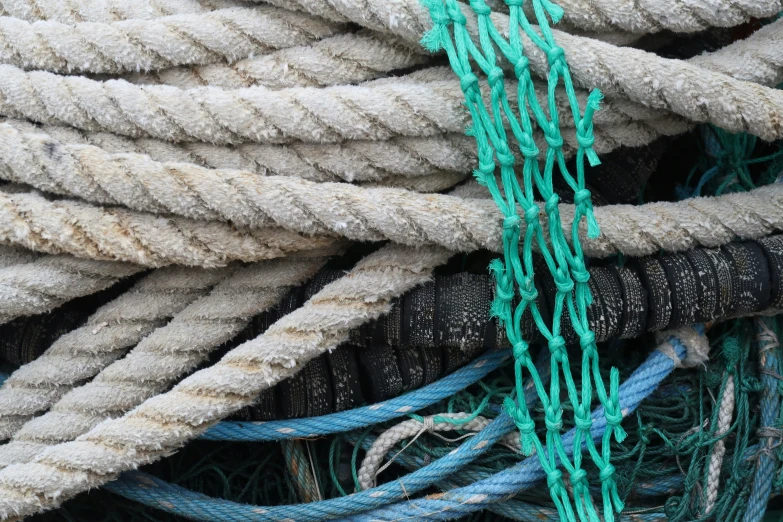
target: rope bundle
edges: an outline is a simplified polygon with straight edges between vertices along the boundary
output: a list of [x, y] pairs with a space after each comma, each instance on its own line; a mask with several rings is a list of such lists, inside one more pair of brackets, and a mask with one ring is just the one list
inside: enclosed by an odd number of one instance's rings
[[[630, 414], [699, 342], [682, 332], [658, 349], [633, 377], [600, 367], [594, 342], [781, 308], [781, 248], [778, 233], [783, 231], [783, 184], [754, 188], [749, 167], [735, 193], [724, 180], [715, 192], [706, 173], [695, 192], [710, 196], [671, 202], [593, 207], [589, 192], [602, 182], [584, 171], [584, 159], [598, 168], [597, 152], [633, 156], [635, 149], [706, 123], [769, 140], [783, 139], [783, 96], [775, 87], [783, 78], [783, 21], [771, 19], [783, 9], [779, 0], [640, 1], [594, 0], [475, 2], [399, 0], [271, 0], [244, 4], [230, 0], [0, 0], [0, 324], [51, 310], [126, 281], [127, 287], [7, 379], [0, 394], [0, 462], [0, 519], [28, 516], [174, 452], [195, 437], [242, 429], [215, 423], [255, 403], [281, 381], [293, 390], [305, 380], [349, 372], [354, 364], [382, 376], [386, 357], [398, 370], [400, 382], [371, 392], [391, 400], [401, 391], [425, 390], [490, 347], [514, 345], [514, 358], [533, 380], [513, 383], [505, 393], [526, 399], [532, 386], [545, 402], [505, 401], [508, 414], [456, 412], [424, 422], [427, 428], [479, 432], [452, 456], [444, 454], [432, 471], [426, 459], [404, 454], [399, 462], [414, 473], [407, 491], [389, 483], [349, 500], [325, 499], [310, 443], [285, 442], [285, 470], [299, 481], [293, 491], [311, 506], [273, 507], [259, 517], [388, 519], [413, 516], [448, 518], [487, 507], [517, 517], [530, 508], [506, 497], [545, 479], [555, 496], [549, 515], [594, 522], [622, 510], [625, 482], [613, 472], [610, 445], [623, 445]], [[706, 464], [693, 465], [687, 480], [704, 480], [698, 516], [728, 512], [721, 492], [739, 485], [724, 472], [728, 462], [750, 475], [727, 440], [738, 432], [732, 422], [748, 409], [744, 372], [725, 367], [716, 399], [722, 405], [697, 450]], [[754, 18], [770, 18], [764, 28], [715, 52], [675, 61], [626, 44], [647, 46], [640, 35], [738, 26]], [[769, 496], [777, 396], [765, 396], [759, 446], [766, 449], [753, 471], [747, 520], [759, 520]], [[468, 284], [466, 278], [447, 281], [434, 271], [456, 254], [481, 250], [503, 253], [506, 265], [494, 264], [498, 288]], [[351, 242], [390, 242], [307, 295], [298, 289]], [[522, 431], [521, 449], [538, 454], [494, 475], [474, 464], [515, 426]], [[420, 432], [413, 419], [361, 468], [361, 485], [369, 487], [392, 446]], [[331, 404], [355, 405], [355, 387], [288, 408], [312, 417]], [[541, 368], [526, 352], [540, 330], [554, 353]], [[346, 342], [378, 346], [377, 355], [356, 359], [331, 351]], [[436, 372], [423, 369], [418, 350], [448, 346]], [[432, 485], [453, 491], [412, 504], [394, 503]], [[473, 172], [503, 205], [499, 208], [468, 183], [447, 194]], [[584, 364], [570, 368], [565, 343], [582, 341]], [[607, 268], [620, 256], [647, 256], [662, 251], [679, 254], [632, 261], [629, 268]], [[240, 333], [265, 310], [265, 332], [245, 341]], [[141, 475], [125, 475], [110, 487], [130, 496]], [[771, 373], [780, 360], [766, 337], [761, 365]], [[460, 330], [441, 311], [458, 303], [465, 319]], [[505, 323], [497, 326], [485, 313], [493, 296]], [[609, 260], [588, 270], [582, 255]], [[390, 420], [366, 414], [364, 426]], [[464, 467], [470, 482], [450, 476]], [[502, 148], [508, 133], [520, 146]], [[484, 73], [470, 73], [469, 55]], [[595, 87], [607, 97], [600, 111]], [[446, 58], [461, 77], [442, 67]]]

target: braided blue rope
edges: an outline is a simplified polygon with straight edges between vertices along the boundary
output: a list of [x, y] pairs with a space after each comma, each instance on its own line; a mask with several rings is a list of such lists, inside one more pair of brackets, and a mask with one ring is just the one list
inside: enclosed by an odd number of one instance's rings
[[[196, 520], [222, 521], [259, 521], [290, 519], [300, 522], [312, 522], [347, 517], [352, 520], [378, 520], [388, 516], [393, 519], [404, 518], [452, 518], [485, 508], [491, 503], [497, 503], [545, 478], [537, 457], [529, 458], [513, 467], [474, 484], [445, 493], [438, 499], [426, 499], [389, 505], [404, 499], [450, 476], [488, 450], [501, 437], [515, 427], [512, 419], [504, 412], [483, 430], [448, 455], [402, 478], [365, 491], [344, 497], [306, 504], [262, 507], [246, 505], [205, 496], [139, 472], [124, 473], [118, 480], [103, 486], [108, 490], [130, 499]], [[621, 407], [623, 416], [629, 415], [674, 369], [673, 359], [656, 350], [633, 374], [621, 388]], [[600, 438], [607, 426], [602, 407], [593, 412], [594, 425], [590, 433], [593, 438]], [[678, 357], [684, 358], [686, 350], [676, 338], [670, 341]], [[572, 450], [574, 435], [573, 429], [564, 438]]]
[[[780, 413], [779, 376], [778, 351], [780, 347], [775, 339], [765, 339], [759, 338], [760, 362], [762, 367], [761, 378], [763, 389], [761, 400], [761, 428], [771, 428], [776, 425]], [[763, 519], [771, 493], [773, 481], [776, 469], [777, 460], [772, 450], [773, 440], [760, 434], [759, 449], [752, 489], [747, 508], [743, 518], [743, 522], [759, 522]], [[759, 318], [758, 336], [765, 335], [764, 325], [771, 331], [775, 321], [765, 318]]]
[[[549, 476], [543, 471], [539, 458], [528, 458], [516, 465], [498, 473], [487, 479], [440, 494], [436, 499], [430, 497], [389, 505], [383, 508], [361, 513], [347, 518], [346, 520], [357, 521], [376, 522], [384, 520], [412, 520], [435, 519], [443, 520], [462, 517], [476, 511], [486, 509], [490, 504], [494, 504], [529, 488], [539, 481], [545, 479], [549, 481], [561, 480], [561, 472], [557, 470]], [[621, 410], [624, 417], [634, 411], [641, 401], [652, 393], [664, 378], [671, 374], [675, 366], [674, 360], [656, 349], [620, 388], [619, 393]], [[601, 437], [606, 428], [606, 420], [601, 406], [592, 413], [594, 423], [590, 431], [591, 436], [595, 441]], [[684, 358], [687, 350], [678, 339], [671, 337], [669, 340], [678, 358]], [[563, 436], [563, 443], [569, 452], [573, 451], [573, 446], [575, 431], [572, 429]], [[611, 468], [605, 472], [613, 472]]]
[[320, 436], [349, 431], [404, 416], [408, 413], [422, 409], [449, 397], [473, 384], [501, 365], [510, 355], [509, 350], [498, 350], [485, 353], [467, 366], [427, 386], [381, 403], [328, 415], [306, 418], [265, 422], [220, 422], [202, 434], [201, 438], [207, 440], [243, 442], [274, 441], [295, 438]]

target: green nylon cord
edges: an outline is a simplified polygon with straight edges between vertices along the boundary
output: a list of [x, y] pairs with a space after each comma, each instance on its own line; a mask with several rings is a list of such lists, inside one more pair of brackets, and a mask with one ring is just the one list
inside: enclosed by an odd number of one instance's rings
[[[584, 159], [594, 166], [600, 163], [593, 149], [593, 117], [602, 96], [598, 90], [591, 91], [583, 114], [580, 110], [563, 50], [556, 45], [548, 19], [557, 24], [564, 11], [548, 0], [531, 0], [537, 27], [532, 25], [521, 8], [525, 0], [506, 0], [509, 10], [508, 39], [501, 34], [490, 19], [491, 10], [484, 0], [471, 0], [471, 25], [456, 0], [422, 0], [432, 19], [433, 27], [421, 41], [429, 51], [444, 50], [463, 90], [473, 125], [467, 130], [476, 140], [480, 165], [473, 175], [487, 188], [504, 216], [503, 236], [504, 258], [489, 265], [496, 282], [496, 295], [490, 310], [506, 329], [515, 360], [516, 396], [521, 398], [525, 372], [531, 376], [545, 409], [545, 442], [536, 435], [535, 424], [525, 404], [508, 397], [503, 405], [519, 429], [524, 454], [536, 452], [546, 473], [550, 494], [562, 520], [600, 521], [592, 501], [586, 473], [582, 466], [582, 444], [600, 471], [604, 521], [611, 522], [623, 508], [610, 459], [611, 437], [620, 442], [627, 436], [621, 426], [622, 416], [618, 403], [619, 372], [612, 367], [608, 394], [601, 377], [594, 334], [589, 328], [586, 311], [592, 300], [587, 283], [589, 278], [578, 232], [584, 218], [589, 238], [600, 235], [584, 180]], [[548, 392], [536, 371], [521, 331], [521, 319], [528, 309], [552, 352], [551, 383]], [[576, 178], [569, 172], [562, 152], [563, 144], [555, 95], [561, 79], [572, 111], [577, 137]], [[533, 244], [539, 249], [557, 287], [552, 324], [547, 326], [539, 310], [534, 282]], [[520, 31], [548, 57], [548, 114], [538, 102]], [[564, 180], [574, 192], [575, 212], [569, 245], [563, 231], [558, 209], [559, 199], [553, 188], [553, 172], [556, 164]], [[582, 346], [581, 391], [577, 387], [570, 369], [560, 322], [565, 309]], [[577, 429], [572, 460], [568, 459], [562, 440], [564, 410], [561, 403], [561, 373]], [[608, 425], [599, 450], [589, 434], [593, 422], [590, 415], [593, 387], [604, 410]], [[498, 65], [497, 49], [512, 66], [517, 82], [518, 115], [512, 109], [504, 86], [504, 71]], [[539, 164], [541, 153], [533, 139], [533, 120], [543, 132], [546, 142], [543, 173]], [[515, 168], [516, 158], [509, 145], [506, 127], [511, 131], [523, 159], [520, 183]], [[487, 110], [472, 62], [486, 75], [490, 96]], [[542, 198], [547, 219], [547, 242], [535, 198], [536, 191]], [[570, 477], [574, 500], [573, 505], [557, 464], [562, 464]], [[520, 205], [526, 226], [520, 254]], [[521, 299], [518, 305], [511, 303], [517, 293]], [[478, 36], [479, 46], [474, 43], [470, 32]], [[498, 161], [500, 184], [495, 176]]]

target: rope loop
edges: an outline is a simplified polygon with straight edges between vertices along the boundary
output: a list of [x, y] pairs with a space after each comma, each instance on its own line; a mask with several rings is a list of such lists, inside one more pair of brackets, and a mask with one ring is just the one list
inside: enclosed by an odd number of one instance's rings
[[523, 340], [519, 340], [513, 347], [512, 352], [515, 359], [521, 362], [521, 361], [529, 358], [529, 344]]
[[522, 299], [527, 302], [535, 302], [538, 296], [538, 291], [535, 285], [533, 278], [527, 277], [525, 279], [525, 285], [519, 288], [519, 292]]
[[567, 271], [563, 267], [559, 267], [554, 275], [554, 283], [559, 293], [570, 294], [574, 287], [574, 283]]
[[556, 127], [553, 123], [548, 130], [545, 131], [545, 139], [550, 149], [556, 151], [562, 148], [564, 142], [562, 137]]
[[553, 337], [548, 343], [552, 358], [559, 363], [567, 362], [567, 354], [565, 348], [566, 344], [564, 338], [559, 335]]
[[479, 82], [477, 76], [471, 72], [468, 72], [460, 78], [460, 85], [463, 92], [468, 98], [476, 97], [480, 96], [479, 87]]
[[518, 233], [521, 220], [517, 214], [512, 214], [504, 218], [503, 226], [504, 230], [513, 232]]
[[589, 432], [592, 427], [593, 423], [589, 406], [589, 404], [582, 403], [576, 408], [574, 413], [575, 425], [578, 429], [585, 432]]

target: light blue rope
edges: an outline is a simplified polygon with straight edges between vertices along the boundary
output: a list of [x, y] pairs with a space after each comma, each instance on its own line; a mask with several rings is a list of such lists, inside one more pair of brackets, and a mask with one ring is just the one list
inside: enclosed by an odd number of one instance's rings
[[207, 440], [244, 442], [273, 441], [295, 438], [321, 436], [354, 430], [404, 416], [408, 413], [422, 409], [449, 397], [473, 384], [501, 365], [510, 355], [509, 350], [498, 350], [485, 353], [467, 366], [427, 386], [381, 403], [328, 415], [306, 418], [264, 422], [220, 422], [205, 432], [200, 438]]
[[[764, 517], [771, 492], [775, 473], [777, 460], [773, 452], [773, 440], [769, 437], [760, 436], [758, 456], [751, 494], [748, 502], [748, 506], [743, 518], [743, 522], [760, 522]], [[762, 344], [764, 340], [760, 340], [760, 361], [762, 366], [761, 381], [764, 388], [761, 399], [761, 426], [768, 428], [775, 427], [780, 413], [780, 397], [778, 389], [779, 380], [778, 347], [769, 342], [766, 347]], [[774, 320], [766, 319], [758, 319], [765, 323], [769, 329], [773, 330]], [[763, 329], [759, 325], [759, 334], [763, 333]]]
[[[438, 519], [442, 520], [462, 517], [476, 511], [485, 509], [489, 506], [532, 487], [535, 483], [548, 478], [537, 457], [529, 458], [510, 468], [502, 471], [487, 479], [443, 493], [436, 498], [426, 498], [407, 501], [349, 517], [345, 520], [375, 522], [385, 520], [409, 520]], [[673, 359], [656, 349], [620, 388], [619, 394], [621, 411], [624, 417], [633, 412], [643, 399], [649, 396], [657, 387], [663, 379], [670, 375], [675, 366]], [[594, 440], [600, 439], [606, 427], [606, 420], [601, 406], [592, 415], [594, 423], [589, 433]], [[686, 349], [677, 338], [668, 339], [679, 358], [685, 357]], [[564, 435], [563, 442], [569, 452], [573, 451], [573, 444], [575, 432], [573, 429]]]
[[[354, 516], [351, 520], [377, 520], [388, 516], [393, 519], [410, 517], [415, 520], [427, 514], [436, 518], [451, 518], [486, 508], [489, 503], [497, 503], [545, 478], [538, 457], [529, 458], [509, 469], [466, 487], [447, 492], [439, 499], [425, 499], [391, 505], [436, 483], [455, 473], [488, 450], [501, 437], [513, 429], [514, 423], [506, 413], [502, 413], [483, 430], [449, 454], [427, 466], [396, 480], [365, 491], [342, 497], [314, 503], [265, 507], [246, 505], [202, 495], [139, 472], [124, 473], [118, 480], [103, 486], [108, 490], [141, 503], [194, 519], [219, 522], [228, 521], [259, 521], [291, 519], [301, 522], [313, 522], [344, 517], [376, 509], [370, 513]], [[673, 370], [674, 364], [671, 358], [656, 350], [633, 374], [621, 388], [621, 408], [624, 416], [632, 412]], [[599, 439], [607, 426], [602, 407], [593, 412], [594, 424], [590, 434]], [[686, 350], [677, 339], [670, 339], [678, 357], [683, 358]], [[574, 433], [572, 429], [564, 438], [572, 450]]]

